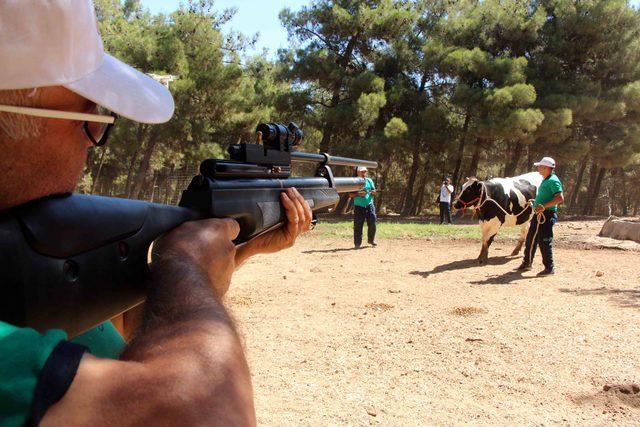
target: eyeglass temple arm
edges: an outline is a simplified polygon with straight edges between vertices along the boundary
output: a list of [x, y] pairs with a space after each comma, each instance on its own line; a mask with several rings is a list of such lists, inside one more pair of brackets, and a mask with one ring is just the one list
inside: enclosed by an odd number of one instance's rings
[[114, 115], [103, 115], [84, 113], [72, 112], [35, 108], [0, 105], [0, 112], [5, 112], [17, 114], [21, 114], [45, 118], [64, 119], [86, 121], [110, 124], [114, 123], [115, 119]]

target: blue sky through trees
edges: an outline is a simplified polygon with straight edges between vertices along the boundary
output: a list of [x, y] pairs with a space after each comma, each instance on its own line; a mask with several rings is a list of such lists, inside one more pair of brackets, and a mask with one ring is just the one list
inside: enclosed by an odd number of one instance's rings
[[[268, 48], [271, 56], [275, 55], [278, 48], [288, 47], [287, 35], [278, 18], [279, 11], [288, 7], [295, 10], [306, 4], [310, 4], [310, 0], [217, 0], [216, 4], [218, 9], [237, 8], [237, 12], [231, 22], [227, 25], [226, 30], [235, 30], [247, 36], [251, 36], [260, 33], [253, 53], [259, 53]], [[181, 0], [142, 0], [142, 4], [154, 13], [163, 12], [168, 13], [178, 8]], [[636, 7], [640, 7], [640, 0], [631, 0], [630, 3]]]
[[[247, 36], [252, 36], [259, 32], [259, 37], [253, 53], [260, 53], [264, 48], [269, 49], [270, 55], [274, 56], [278, 48], [287, 47], [288, 43], [286, 31], [281, 26], [278, 15], [281, 10], [288, 7], [295, 10], [308, 3], [308, 0], [216, 0], [217, 9], [237, 8], [237, 13], [225, 29], [237, 31]], [[162, 12], [168, 13], [178, 8], [181, 0], [142, 0], [142, 5], [155, 13]]]

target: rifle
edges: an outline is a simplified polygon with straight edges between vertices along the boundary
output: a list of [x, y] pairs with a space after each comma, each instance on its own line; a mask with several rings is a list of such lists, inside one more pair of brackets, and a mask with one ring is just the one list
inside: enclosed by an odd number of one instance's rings
[[[183, 192], [178, 206], [118, 198], [79, 194], [63, 194], [36, 200], [0, 213], [0, 320], [16, 325], [32, 327], [40, 331], [53, 328], [62, 328], [72, 337], [140, 304], [145, 298], [144, 279], [149, 270], [151, 248], [154, 241], [170, 230], [187, 221], [209, 218], [232, 218], [238, 221], [241, 229], [236, 243], [241, 243], [280, 226], [287, 220], [279, 195], [284, 188], [296, 187], [315, 213], [332, 210], [339, 202], [339, 194], [363, 189], [364, 179], [334, 176], [331, 166], [355, 166], [377, 167], [377, 162], [294, 151], [303, 139], [303, 132], [294, 124], [265, 123], [257, 126], [257, 143], [242, 143], [229, 146], [230, 160], [208, 159], [201, 163], [199, 173]], [[315, 177], [291, 177], [291, 165], [295, 162], [310, 162], [316, 165]]]

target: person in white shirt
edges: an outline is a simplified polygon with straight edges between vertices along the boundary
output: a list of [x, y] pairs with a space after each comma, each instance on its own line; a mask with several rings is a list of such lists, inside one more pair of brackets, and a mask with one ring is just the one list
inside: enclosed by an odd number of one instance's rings
[[440, 213], [440, 224], [442, 224], [446, 221], [448, 224], [452, 224], [451, 213], [451, 198], [454, 191], [454, 187], [451, 183], [451, 179], [447, 178], [442, 184], [440, 191], [439, 201]]

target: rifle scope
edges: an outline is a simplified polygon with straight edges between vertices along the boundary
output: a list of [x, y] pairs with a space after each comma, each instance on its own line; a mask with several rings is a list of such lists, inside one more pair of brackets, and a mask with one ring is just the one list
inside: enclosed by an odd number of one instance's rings
[[304, 136], [302, 130], [294, 123], [292, 122], [287, 125], [279, 123], [262, 123], [257, 126], [256, 132], [260, 132], [263, 144], [267, 147], [285, 151], [290, 151], [291, 148], [300, 144]]

